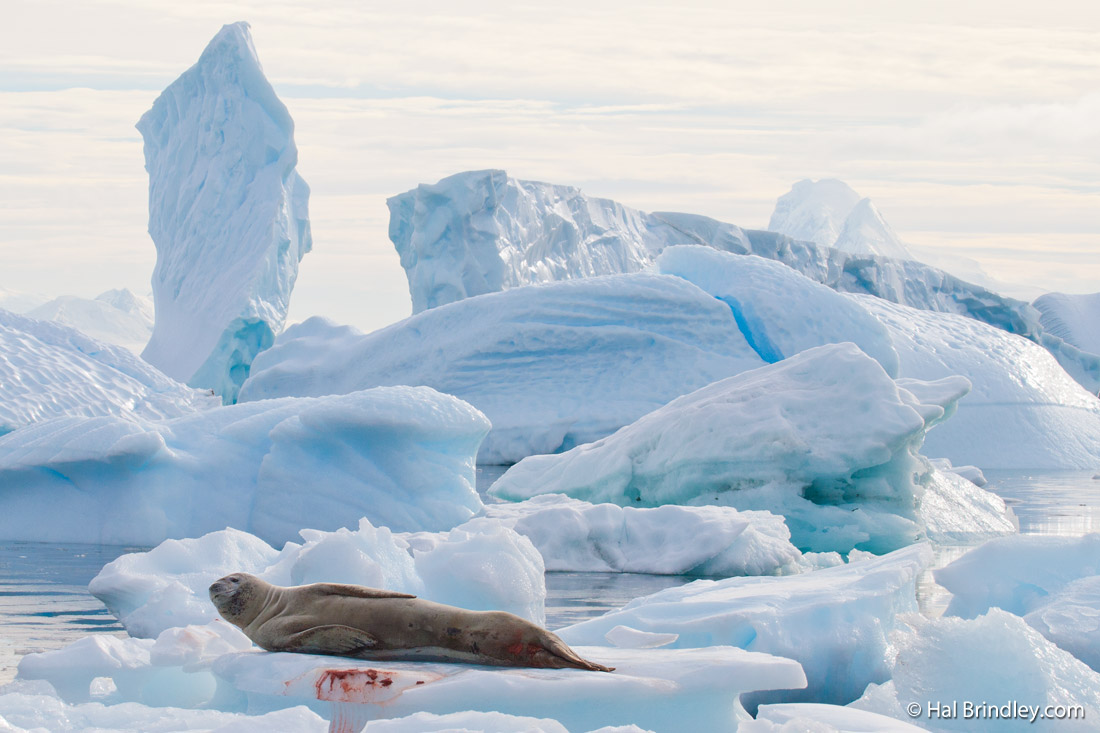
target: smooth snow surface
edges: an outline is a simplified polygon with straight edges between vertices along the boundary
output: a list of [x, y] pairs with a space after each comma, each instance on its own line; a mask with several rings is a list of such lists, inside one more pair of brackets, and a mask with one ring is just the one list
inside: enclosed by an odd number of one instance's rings
[[900, 377], [931, 381], [958, 374], [970, 380], [972, 391], [958, 402], [958, 413], [928, 433], [923, 452], [932, 457], [943, 457], [958, 465], [975, 465], [983, 469], [1092, 469], [1100, 466], [1100, 401], [1071, 378], [1048, 351], [1030, 341], [959, 315], [924, 311], [858, 295], [855, 300], [880, 319], [887, 328], [900, 361]]
[[[913, 721], [932, 731], [996, 732], [1001, 731], [1095, 731], [1100, 714], [1100, 675], [1044, 638], [1021, 619], [1000, 609], [994, 609], [973, 620], [950, 618], [927, 620], [911, 615], [913, 630], [895, 635], [896, 653], [890, 682], [871, 686], [854, 707]], [[1027, 705], [1028, 715], [1014, 719], [964, 716], [964, 704], [1005, 707], [1005, 714]], [[1085, 711], [1074, 719], [1059, 717], [1057, 709], [1048, 709], [1048, 717], [1042, 717], [1045, 706], [1079, 706]], [[918, 717], [909, 717], [905, 711], [909, 705], [920, 705]], [[1036, 707], [1038, 715], [1034, 722], [1029, 718]]]
[[764, 364], [745, 340], [728, 306], [678, 277], [638, 274], [555, 283], [485, 295], [427, 311], [369, 335], [316, 317], [290, 328], [253, 364], [253, 373], [239, 395], [242, 402], [289, 395], [316, 396], [392, 384], [426, 385], [461, 398], [483, 411], [493, 426], [479, 453], [479, 463], [511, 463], [534, 453], [549, 453], [601, 438], [690, 390]]
[[112, 416], [122, 419], [179, 417], [217, 404], [204, 394], [173, 380], [125, 349], [98, 341], [59, 323], [41, 321], [0, 310], [0, 436], [22, 426], [64, 415], [89, 417]]
[[330, 530], [353, 524], [361, 517], [396, 530], [446, 530], [470, 518], [482, 506], [474, 488], [474, 455], [490, 424], [480, 412], [459, 400], [427, 388], [389, 387], [324, 398], [274, 400], [215, 408], [187, 416], [158, 421], [116, 417], [64, 417], [37, 423], [0, 437], [0, 535], [3, 539], [151, 545], [170, 537], [189, 537], [230, 526], [255, 533], [268, 542], [279, 543], [295, 538], [302, 526]]
[[153, 328], [154, 312], [152, 300], [134, 294], [126, 289], [107, 291], [92, 299], [69, 296], [58, 297], [27, 312], [27, 316], [35, 319], [55, 321], [73, 328], [96, 340], [124, 347], [135, 353], [140, 353], [148, 342]]
[[860, 696], [869, 682], [882, 682], [889, 678], [886, 655], [897, 613], [916, 611], [915, 585], [918, 574], [932, 559], [931, 547], [921, 543], [881, 557], [791, 576], [701, 580], [631, 601], [620, 610], [559, 630], [560, 637], [571, 645], [608, 643], [604, 636], [620, 625], [649, 633], [678, 635], [675, 641], [661, 649], [681, 649], [727, 645], [796, 659], [803, 664], [809, 684], [804, 691], [752, 696], [751, 702], [808, 701], [844, 704]]
[[223, 26], [194, 66], [167, 87], [137, 124], [145, 142], [145, 159], [150, 178], [149, 230], [158, 251], [152, 282], [156, 311], [155, 329], [142, 357], [172, 376], [196, 387], [213, 389], [227, 403], [233, 402], [256, 354], [271, 344], [283, 325], [301, 257], [312, 248], [307, 209], [309, 189], [295, 171], [297, 159], [292, 120], [262, 72], [246, 23]]
[[24, 313], [47, 302], [50, 299], [44, 295], [32, 293], [27, 293], [0, 287], [0, 309], [6, 310], [16, 313]]
[[[879, 365], [849, 342], [810, 349], [775, 364], [722, 380], [675, 400], [608, 437], [558, 455], [531, 456], [512, 467], [489, 490], [498, 497], [516, 501], [554, 492], [589, 501], [651, 507], [666, 504], [717, 504], [784, 514], [796, 547], [817, 551], [864, 549], [881, 552], [910, 544], [925, 533], [919, 504], [934, 471], [918, 451], [927, 427], [941, 419], [969, 386], [961, 378], [931, 385], [909, 384], [917, 393], [898, 386]], [[1014, 529], [1004, 518], [1003, 503], [994, 498], [993, 524], [1003, 533]], [[957, 509], [944, 501], [946, 512]]]
[[[1038, 313], [1028, 304], [1003, 297], [921, 263], [876, 255], [854, 254], [769, 231], [746, 230], [702, 216], [671, 212], [645, 213], [609, 200], [587, 197], [576, 188], [513, 179], [502, 171], [476, 171], [457, 174], [390, 199], [390, 234], [408, 276], [414, 313], [472, 296], [534, 283], [642, 271], [667, 247], [679, 244], [697, 244], [736, 254], [753, 254], [783, 262], [806, 276], [839, 291], [871, 294], [918, 308], [964, 314], [1013, 332], [1038, 337]], [[877, 220], [868, 211], [854, 227], [861, 233]]]

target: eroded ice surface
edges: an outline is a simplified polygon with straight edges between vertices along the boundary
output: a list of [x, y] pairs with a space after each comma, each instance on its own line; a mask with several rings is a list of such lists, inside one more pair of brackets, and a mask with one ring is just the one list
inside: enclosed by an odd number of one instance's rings
[[151, 546], [168, 537], [192, 537], [229, 526], [253, 532], [271, 543], [295, 539], [300, 528], [336, 529], [364, 518], [399, 531], [448, 529], [472, 517], [482, 506], [474, 487], [474, 454], [490, 425], [483, 415], [466, 403], [425, 387], [389, 387], [324, 398], [291, 398], [220, 407], [186, 416], [157, 421], [115, 417], [65, 417], [37, 423], [0, 437], [0, 538]]
[[959, 401], [957, 414], [928, 433], [923, 451], [931, 457], [945, 457], [959, 465], [973, 464], [983, 469], [1006, 468], [1033, 469], [1093, 469], [1100, 465], [1100, 401], [1071, 378], [1048, 351], [1030, 341], [959, 315], [923, 311], [864, 296], [856, 296], [856, 300], [879, 318], [888, 329], [900, 361], [899, 375], [928, 381], [958, 374], [970, 380], [972, 391]]
[[915, 585], [919, 572], [932, 560], [931, 547], [921, 543], [878, 558], [857, 560], [849, 564], [791, 576], [702, 580], [631, 601], [623, 609], [558, 631], [567, 644], [609, 644], [605, 636], [619, 625], [654, 634], [674, 634], [678, 638], [665, 648], [691, 648], [727, 645], [793, 658], [802, 663], [809, 683], [805, 691], [752, 697], [751, 702], [809, 701], [845, 704], [861, 695], [868, 683], [889, 679], [886, 653], [896, 614], [916, 610]]
[[[854, 547], [882, 552], [912, 543], [926, 531], [920, 506], [922, 494], [967, 484], [932, 482], [933, 469], [918, 451], [927, 427], [940, 420], [968, 387], [964, 379], [931, 384], [906, 383], [915, 391], [900, 387], [880, 366], [851, 343], [816, 347], [769, 366], [722, 380], [677, 399], [611, 435], [559, 455], [532, 456], [511, 467], [489, 490], [494, 496], [517, 501], [541, 494], [558, 493], [593, 502], [608, 502], [631, 506], [658, 506], [664, 504], [721, 504], [785, 515], [795, 546], [816, 551], [848, 551]], [[1000, 501], [991, 495], [986, 510], [995, 533], [1015, 531]], [[925, 506], [922, 512], [934, 517], [933, 509], [956, 513], [951, 501]]]
[[33, 319], [0, 309], [0, 436], [25, 425], [64, 415], [91, 417], [112, 416], [119, 418], [173, 418], [217, 404], [204, 394], [166, 376], [126, 349], [98, 341], [62, 324]]
[[912, 261], [844, 252], [770, 231], [747, 230], [698, 215], [664, 212], [648, 214], [608, 200], [587, 197], [576, 188], [514, 179], [502, 171], [476, 171], [457, 174], [390, 199], [390, 234], [409, 279], [414, 312], [473, 296], [535, 283], [645, 270], [666, 246], [693, 243], [736, 254], [753, 254], [780, 261], [816, 281], [843, 292], [867, 293], [919, 308], [964, 314], [1018, 334], [1038, 334], [1038, 314], [1030, 305], [1001, 296], [929, 266]]
[[421, 384], [457, 396], [481, 410], [492, 421], [492, 430], [480, 449], [479, 463], [511, 463], [533, 453], [548, 453], [600, 438], [684, 393], [719, 379], [764, 364], [743, 337], [728, 306], [678, 277], [638, 274], [555, 283], [472, 298], [428, 311], [368, 335], [315, 317], [286, 331], [273, 348], [258, 357], [240, 396], [241, 402], [288, 395], [311, 396], [346, 392], [386, 384]]
[[256, 354], [270, 345], [283, 325], [301, 257], [312, 248], [307, 209], [309, 189], [296, 172], [297, 156], [291, 117], [262, 72], [246, 22], [224, 26], [203, 52], [197, 64], [166, 88], [139, 122], [149, 177], [149, 230], [158, 251], [152, 282], [157, 321], [143, 357], [166, 373], [193, 386], [214, 390], [227, 403], [233, 402]]

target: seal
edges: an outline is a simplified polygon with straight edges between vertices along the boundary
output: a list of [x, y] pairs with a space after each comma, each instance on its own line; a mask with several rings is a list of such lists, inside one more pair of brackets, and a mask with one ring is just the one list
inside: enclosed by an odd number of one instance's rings
[[500, 611], [473, 611], [417, 598], [412, 595], [354, 585], [321, 583], [292, 587], [276, 586], [247, 573], [233, 573], [214, 582], [209, 588], [210, 598], [220, 614], [264, 650], [345, 656], [375, 660], [441, 661], [517, 667], [566, 668], [609, 672], [614, 669], [585, 660], [554, 634], [514, 614]]

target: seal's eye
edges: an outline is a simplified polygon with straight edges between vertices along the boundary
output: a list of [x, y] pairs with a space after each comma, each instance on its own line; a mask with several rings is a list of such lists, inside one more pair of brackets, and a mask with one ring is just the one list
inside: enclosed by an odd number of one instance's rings
[[232, 576], [227, 579], [231, 582], [236, 584], [240, 582], [240, 577], [238, 576]]

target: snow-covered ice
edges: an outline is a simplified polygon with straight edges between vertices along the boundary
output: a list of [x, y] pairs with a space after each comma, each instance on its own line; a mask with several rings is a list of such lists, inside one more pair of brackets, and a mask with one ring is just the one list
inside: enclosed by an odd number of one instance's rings
[[957, 414], [928, 433], [923, 452], [932, 457], [943, 457], [958, 465], [973, 464], [983, 469], [1004, 468], [1035, 469], [1090, 469], [1100, 466], [1100, 401], [1072, 379], [1047, 350], [1028, 340], [965, 317], [910, 308], [871, 297], [855, 295], [855, 299], [885, 324], [900, 360], [899, 376], [929, 381], [960, 374], [971, 382], [971, 392], [959, 401]]
[[849, 707], [816, 703], [786, 703], [759, 706], [755, 721], [743, 723], [739, 730], [743, 733], [919, 733], [925, 729], [904, 721], [879, 714]]
[[98, 341], [62, 324], [32, 319], [0, 309], [0, 436], [22, 426], [63, 415], [85, 416], [114, 416], [118, 418], [171, 418], [192, 413], [218, 403], [204, 394], [166, 376], [126, 349]]
[[[913, 721], [933, 731], [1095, 731], [1100, 714], [1100, 675], [1049, 641], [1016, 616], [997, 608], [975, 619], [945, 618], [930, 620], [911, 615], [912, 629], [895, 634], [896, 656], [892, 664], [892, 679], [881, 685], [873, 685], [851, 706]], [[966, 705], [995, 707], [998, 715], [1020, 714], [1017, 719], [993, 718], [989, 712], [978, 718], [972, 707], [970, 716], [964, 715]], [[1084, 716], [1059, 717], [1059, 709], [1046, 706], [1060, 706], [1063, 716], [1068, 706], [1081, 706]], [[907, 709], [918, 712], [917, 717], [907, 715]]]
[[[501, 170], [463, 172], [390, 198], [390, 235], [407, 273], [415, 312], [476, 295], [535, 283], [646, 270], [667, 246], [693, 243], [736, 254], [753, 254], [782, 262], [814, 280], [842, 292], [866, 293], [923, 309], [965, 314], [1014, 333], [1038, 335], [1038, 314], [1030, 305], [1001, 296], [929, 266], [909, 260], [845, 252], [771, 231], [748, 230], [699, 215], [667, 212], [645, 213], [609, 200], [588, 197], [576, 188], [514, 179]], [[868, 211], [855, 230], [875, 230], [873, 212]]]
[[292, 731], [296, 733], [324, 733], [329, 730], [328, 721], [304, 706], [289, 708], [262, 715], [171, 707], [160, 707], [135, 702], [107, 705], [100, 702], [68, 704], [56, 696], [47, 685], [38, 685], [26, 691], [18, 691], [31, 685], [16, 685], [9, 693], [0, 687], [0, 733], [144, 733], [270, 733], [274, 731]]
[[424, 387], [388, 387], [322, 398], [289, 398], [221, 407], [181, 417], [157, 421], [115, 417], [64, 417], [37, 423], [0, 437], [0, 537], [6, 539], [151, 545], [168, 538], [192, 537], [229, 526], [255, 533], [268, 542], [279, 543], [296, 538], [300, 527], [330, 530], [355, 524], [361, 516], [398, 531], [448, 529], [472, 517], [483, 506], [475, 490], [474, 455], [490, 424], [480, 412], [458, 399]]
[[374, 664], [297, 654], [240, 653], [223, 657], [214, 664], [214, 673], [245, 695], [249, 709], [259, 711], [292, 704], [329, 705], [318, 701], [318, 695], [346, 703], [365, 701], [363, 717], [396, 717], [422, 712], [441, 714], [465, 710], [495, 711], [516, 715], [555, 719], [569, 730], [588, 731], [602, 726], [635, 724], [648, 731], [734, 731], [745, 716], [737, 697], [748, 691], [802, 688], [806, 679], [797, 661], [735, 648], [629, 650], [604, 647], [579, 647], [577, 653], [615, 667], [615, 673], [562, 670], [489, 668], [467, 665], [388, 663]]
[[918, 544], [878, 558], [862, 559], [843, 565], [791, 576], [701, 580], [631, 601], [621, 609], [558, 631], [560, 637], [571, 645], [607, 644], [606, 634], [619, 626], [657, 634], [676, 634], [676, 640], [662, 649], [706, 648], [721, 644], [798, 659], [805, 670], [809, 685], [804, 691], [752, 696], [747, 702], [808, 701], [844, 704], [860, 696], [869, 682], [882, 682], [889, 678], [886, 654], [897, 614], [916, 611], [915, 585], [918, 574], [932, 559], [932, 550], [925, 544]]
[[223, 26], [193, 66], [165, 89], [137, 124], [145, 143], [145, 159], [149, 177], [149, 230], [158, 251], [152, 282], [157, 319], [143, 357], [171, 376], [194, 386], [213, 389], [228, 403], [233, 402], [256, 354], [269, 346], [283, 326], [300, 259], [312, 246], [307, 210], [309, 188], [296, 172], [297, 156], [291, 117], [263, 74], [246, 23]]
[[[899, 386], [878, 364], [849, 342], [813, 348], [779, 362], [714, 383], [675, 400], [609, 436], [558, 455], [531, 456], [512, 467], [489, 490], [498, 497], [516, 501], [554, 492], [589, 501], [651, 507], [666, 504], [721, 504], [785, 515], [795, 546], [815, 551], [848, 551], [855, 548], [881, 552], [908, 545], [924, 534], [925, 514], [919, 508], [926, 489], [956, 488], [962, 492], [966, 483], [932, 483], [933, 469], [918, 451], [927, 428], [941, 419], [969, 386], [961, 378], [934, 384], [907, 383], [912, 390]], [[991, 495], [986, 513], [997, 533], [1015, 531], [1000, 501]], [[944, 502], [943, 511], [957, 512], [950, 502]], [[984, 534], [980, 519], [973, 528]]]
[[430, 310], [368, 335], [315, 317], [286, 330], [274, 347], [259, 356], [240, 395], [241, 402], [288, 395], [310, 396], [340, 393], [386, 384], [426, 385], [463, 399], [483, 411], [493, 426], [479, 453], [480, 463], [511, 463], [533, 453], [550, 453], [603, 437], [686, 392], [764, 363], [746, 342], [728, 306], [678, 277], [637, 274], [563, 282], [484, 295]]
[[604, 646], [577, 649], [578, 653], [616, 667], [615, 674], [569, 670], [491, 668], [472, 665], [376, 662], [301, 654], [227, 651], [208, 656], [211, 632], [201, 627], [171, 630], [155, 640], [94, 637], [57, 651], [24, 657], [19, 679], [49, 681], [68, 703], [82, 703], [94, 696], [113, 704], [137, 701], [173, 708], [204, 708], [255, 715], [305, 705], [352, 731], [370, 719], [397, 718], [419, 714], [450, 715], [471, 711], [557, 720], [568, 730], [585, 731], [611, 725], [636, 725], [650, 731], [733, 731], [746, 716], [737, 699], [745, 691], [803, 688], [807, 680], [798, 661], [730, 647], [699, 649], [618, 649]]
[[323, 582], [347, 583], [410, 593], [426, 599], [475, 610], [504, 610], [543, 623], [545, 590], [543, 561], [531, 542], [499, 523], [435, 533], [401, 534], [360, 519], [357, 530], [341, 529], [332, 532], [302, 530], [302, 542], [289, 542], [278, 551], [252, 534], [229, 528], [194, 539], [168, 540], [149, 551], [123, 555], [103, 568], [88, 587], [135, 637], [152, 638], [172, 627], [207, 623], [218, 618], [207, 591], [214, 580], [234, 572], [248, 572], [276, 585], [287, 586]]
[[154, 319], [153, 303], [150, 299], [136, 295], [127, 289], [108, 290], [93, 299], [82, 298], [75, 296], [61, 296], [27, 311], [26, 316], [41, 320], [51, 320], [71, 327], [96, 340], [124, 347], [135, 353], [140, 353], [146, 345], [151, 335]]

